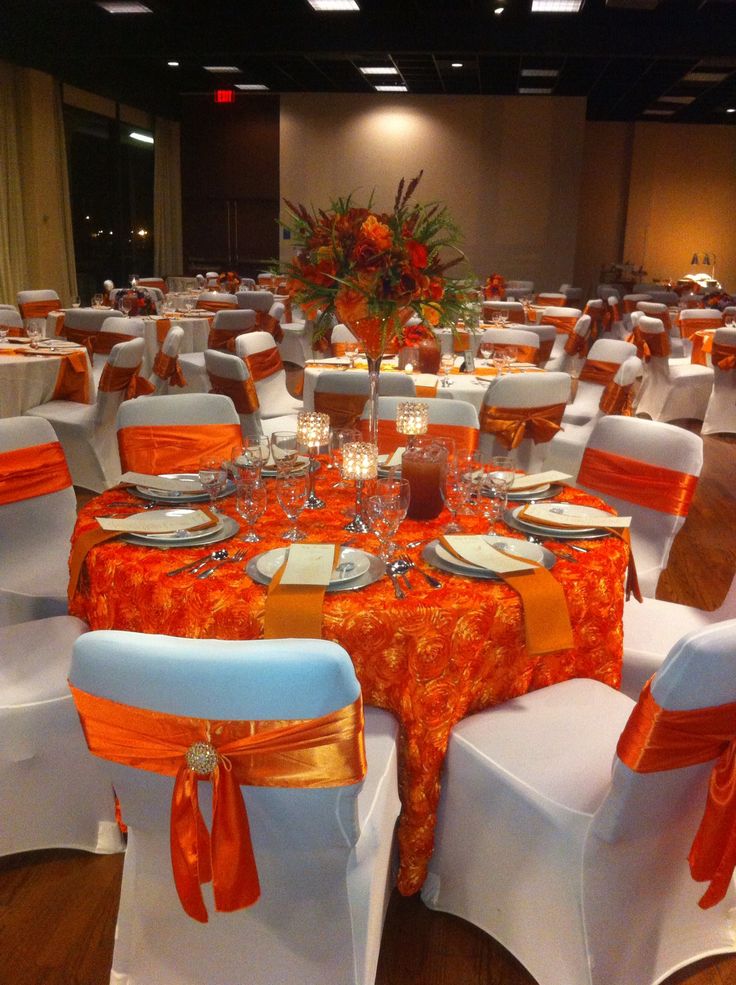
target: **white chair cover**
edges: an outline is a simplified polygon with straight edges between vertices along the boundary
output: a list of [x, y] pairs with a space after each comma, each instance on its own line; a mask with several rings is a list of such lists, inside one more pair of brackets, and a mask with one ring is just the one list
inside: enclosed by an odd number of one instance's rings
[[[696, 905], [705, 887], [692, 881], [686, 858], [704, 807], [710, 763], [665, 772], [635, 773], [616, 759], [610, 772], [617, 739], [634, 706], [630, 698], [594, 680], [573, 680], [535, 691], [466, 719], [452, 729], [433, 856], [422, 896], [427, 906], [459, 915], [492, 935], [522, 962], [540, 985], [655, 985], [676, 969], [710, 954], [732, 952], [735, 946], [728, 912], [736, 901], [733, 885], [722, 902], [705, 911]], [[732, 621], [687, 638], [675, 647], [654, 683], [652, 694], [661, 707], [675, 709], [714, 705], [736, 700], [736, 622]]]
[[[96, 405], [92, 406], [61, 400], [51, 401], [28, 410], [26, 415], [45, 418], [51, 423], [65, 452], [74, 485], [100, 493], [115, 484], [120, 476], [120, 463], [115, 436], [114, 423], [118, 409], [125, 399], [124, 391], [98, 391]], [[107, 359], [111, 367], [130, 368], [142, 365], [145, 343], [141, 337], [114, 345]]]
[[[233, 340], [240, 334], [254, 330], [256, 322], [255, 312], [235, 308], [221, 310], [216, 313], [212, 326], [212, 330], [220, 332], [227, 332], [231, 335]], [[180, 364], [186, 380], [186, 392], [209, 392], [209, 382], [205, 366], [204, 349], [198, 351], [183, 353], [180, 357]]]
[[[17, 300], [19, 307], [31, 302], [52, 301], [56, 302], [55, 308], [61, 309], [61, 304], [59, 296], [56, 291], [47, 289], [40, 290], [25, 290], [17, 292]], [[24, 316], [23, 320], [27, 331], [31, 327], [38, 328], [44, 335], [46, 328], [46, 317], [37, 318]]]
[[482, 304], [482, 317], [484, 321], [491, 321], [493, 317], [494, 313], [500, 313], [507, 316], [509, 321], [522, 324], [526, 324], [526, 315], [524, 307], [521, 302], [513, 300], [485, 300]]
[[[239, 382], [244, 382], [248, 380], [250, 375], [246, 364], [240, 356], [213, 350], [206, 350], [204, 354], [205, 365], [208, 377], [212, 374]], [[262, 421], [259, 410], [249, 414], [238, 413], [242, 432], [244, 436], [256, 436], [265, 435], [269, 437], [276, 430], [296, 431], [298, 415], [296, 414], [282, 416]]]
[[[714, 377], [713, 388], [707, 406], [701, 431], [702, 435], [727, 433], [732, 434], [736, 433], [736, 367], [731, 366], [728, 357], [723, 367], [714, 364], [712, 370]], [[736, 355], [736, 328], [716, 328], [713, 344], [729, 346]]]
[[479, 347], [485, 343], [501, 347], [510, 347], [521, 346], [530, 347], [537, 350], [539, 346], [540, 337], [534, 332], [525, 329], [507, 328], [491, 328], [482, 330], [478, 340]]
[[275, 302], [274, 294], [270, 291], [246, 290], [248, 291], [241, 290], [236, 293], [237, 305], [240, 309], [245, 309], [264, 312], [268, 313]]
[[[539, 325], [538, 328], [546, 330], [552, 329], [556, 333], [549, 359], [545, 365], [546, 370], [570, 372], [572, 374], [582, 366], [584, 358], [577, 354], [573, 356], [566, 351], [566, 347], [569, 337], [566, 333], [559, 333], [554, 326]], [[577, 340], [587, 340], [592, 330], [592, 321], [591, 316], [583, 314], [578, 317], [573, 333]]]
[[[180, 326], [172, 325], [167, 332], [166, 336], [160, 350], [164, 355], [174, 359], [179, 358], [179, 355], [184, 334], [184, 330]], [[175, 394], [180, 388], [175, 387], [171, 390], [168, 379], [161, 377], [154, 370], [148, 378], [150, 383], [154, 386], [155, 391], [154, 395], [159, 396], [165, 395], [171, 392]]]
[[[263, 379], [254, 381], [260, 405], [261, 420], [297, 414], [304, 409], [302, 401], [292, 397], [287, 388], [285, 371], [283, 367]], [[236, 340], [236, 354], [244, 359], [253, 354], [277, 347], [272, 335], [268, 332], [255, 331], [239, 336]]]
[[[652, 355], [645, 363], [644, 377], [635, 404], [635, 414], [645, 416], [663, 422], [681, 419], [703, 420], [713, 386], [714, 373], [710, 367], [688, 364], [671, 364], [667, 356]], [[666, 334], [661, 320], [641, 314], [638, 324], [640, 330], [653, 335]]]
[[202, 291], [199, 296], [197, 302], [197, 307], [202, 307], [206, 309], [208, 305], [212, 305], [216, 306], [217, 310], [231, 308], [235, 309], [239, 306], [235, 295], [214, 289]]
[[[243, 787], [262, 893], [258, 903], [233, 913], [216, 913], [206, 886], [209, 923], [200, 925], [185, 914], [174, 889], [169, 849], [169, 814], [173, 779], [105, 762], [116, 788], [129, 832], [111, 980], [121, 985], [214, 985], [296, 983], [300, 985], [373, 985], [388, 893], [394, 824], [399, 810], [395, 720], [385, 712], [366, 707], [365, 737], [368, 773], [361, 785], [320, 789]], [[106, 632], [86, 634], [76, 645], [70, 680], [78, 688], [122, 703], [180, 715], [218, 719], [280, 719], [317, 717], [353, 702], [360, 691], [348, 654], [335, 643], [318, 640], [215, 641]], [[200, 803], [209, 811], [209, 784], [200, 783]]]
[[681, 337], [679, 324], [670, 318], [669, 307], [666, 303], [653, 301], [648, 301], [637, 302], [636, 309], [649, 317], [660, 319], [665, 324], [669, 324], [669, 330], [671, 357], [679, 359], [687, 357], [692, 347], [690, 342]]
[[[603, 384], [579, 379], [573, 401], [566, 410], [563, 419], [565, 424], [585, 424], [597, 415], [602, 394], [605, 388]], [[620, 366], [626, 360], [636, 355], [636, 345], [614, 339], [597, 339], [590, 348], [587, 358], [579, 372], [583, 373], [587, 361], [595, 362], [616, 363]]]

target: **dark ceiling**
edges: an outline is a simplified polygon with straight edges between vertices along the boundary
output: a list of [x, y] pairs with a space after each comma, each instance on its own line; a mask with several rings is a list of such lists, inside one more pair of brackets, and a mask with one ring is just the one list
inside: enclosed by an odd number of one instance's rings
[[[736, 0], [586, 0], [579, 14], [531, 14], [531, 0], [507, 0], [504, 14], [494, 15], [494, 0], [361, 0], [359, 13], [317, 13], [303, 0], [143, 0], [152, 14], [112, 15], [90, 0], [3, 0], [0, 24], [0, 56], [17, 63], [44, 69], [64, 81], [156, 113], [179, 116], [182, 98], [240, 84], [264, 84], [272, 92], [372, 93], [374, 82], [403, 82], [413, 94], [514, 95], [522, 88], [551, 88], [555, 96], [587, 97], [587, 119], [736, 124], [736, 77]], [[396, 67], [400, 78], [370, 79], [359, 68], [371, 64]], [[203, 70], [205, 65], [236, 66], [240, 74], [216, 74]], [[557, 75], [525, 75], [528, 70], [556, 70]], [[692, 72], [707, 75], [699, 81], [686, 78]], [[180, 67], [167, 67], [168, 60], [178, 60]]]

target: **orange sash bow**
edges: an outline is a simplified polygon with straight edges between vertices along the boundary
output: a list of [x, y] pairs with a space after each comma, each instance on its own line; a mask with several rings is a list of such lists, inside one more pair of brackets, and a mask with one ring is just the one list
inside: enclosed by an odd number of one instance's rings
[[283, 363], [279, 352], [277, 348], [273, 347], [249, 355], [244, 358], [249, 370], [252, 378], [254, 382], [258, 382], [266, 378], [283, 369]]
[[87, 353], [83, 350], [62, 354], [61, 361], [52, 400], [58, 400], [63, 399], [83, 403], [89, 403], [89, 377]]
[[590, 302], [585, 306], [584, 313], [590, 316], [593, 329], [591, 333], [597, 338], [604, 332], [610, 331], [611, 327], [612, 313], [611, 309], [604, 300], [599, 307], [598, 305], [591, 306]]
[[208, 335], [207, 348], [231, 353], [235, 353], [235, 339], [240, 332], [234, 333], [233, 331], [225, 329], [218, 329], [211, 327]]
[[579, 335], [573, 332], [565, 342], [564, 349], [565, 353], [573, 357], [579, 355], [586, 356], [588, 348], [588, 340], [586, 336]]
[[720, 902], [727, 892], [736, 862], [736, 703], [686, 710], [671, 710], [660, 707], [651, 694], [651, 680], [643, 688], [637, 704], [619, 739], [617, 753], [623, 763], [635, 772], [644, 773], [682, 768], [716, 759], [710, 777], [705, 809], [689, 853], [689, 862], [692, 878], [696, 881], [709, 881], [710, 885], [698, 903], [701, 908], [706, 909]]
[[578, 477], [578, 484], [643, 507], [677, 516], [686, 516], [696, 489], [698, 476], [672, 470], [601, 450], [588, 448], [585, 453]]
[[600, 360], [596, 360], [586, 359], [579, 376], [579, 380], [605, 386], [612, 382], [613, 378], [620, 367], [619, 363], [608, 362]]
[[91, 359], [95, 349], [95, 339], [98, 333], [94, 330], [78, 329], [70, 328], [64, 325], [60, 331], [57, 325], [57, 335], [63, 336], [67, 341], [76, 343], [85, 347]]
[[[456, 451], [474, 453], [478, 447], [479, 434], [478, 430], [469, 426], [442, 424], [429, 424], [427, 433], [428, 437], [448, 438], [455, 442]], [[396, 432], [396, 424], [395, 420], [379, 419], [377, 430], [377, 441], [380, 454], [390, 454], [399, 447], [407, 444], [408, 436]], [[369, 421], [361, 420], [359, 425], [362, 435], [361, 440], [367, 441], [369, 437]]]
[[666, 332], [658, 333], [660, 332], [650, 333], [646, 332], [637, 327], [633, 334], [633, 340], [637, 347], [637, 352], [640, 357], [648, 361], [653, 357], [658, 358], [669, 358], [671, 351], [671, 346], [669, 337]]
[[21, 316], [25, 319], [37, 319], [44, 318], [53, 311], [58, 310], [60, 302], [57, 298], [52, 300], [42, 300], [19, 303], [18, 306]]
[[126, 427], [118, 430], [118, 445], [123, 472], [134, 471], [158, 475], [171, 472], [197, 472], [201, 460], [205, 458], [230, 458], [233, 448], [243, 445], [240, 424], [210, 424], [206, 425], [170, 425]]
[[541, 338], [537, 352], [537, 356], [535, 360], [533, 360], [538, 366], [544, 366], [549, 361], [554, 343], [554, 339], [543, 340]]
[[169, 330], [171, 327], [171, 319], [167, 318], [160, 318], [155, 321], [156, 331], [156, 336], [158, 345], [161, 346], [165, 340]]
[[[241, 785], [311, 789], [344, 786], [360, 782], [366, 774], [362, 699], [318, 718], [271, 721], [220, 721], [178, 716], [129, 706], [86, 693], [69, 684], [90, 751], [98, 757], [148, 771], [175, 777], [170, 818], [172, 871], [177, 892], [186, 914], [202, 923], [209, 921], [200, 886], [212, 880], [216, 911], [230, 912], [253, 905], [260, 898], [260, 886]], [[212, 784], [212, 826], [208, 832], [199, 808], [198, 785], [204, 779]]]
[[104, 368], [98, 386], [98, 390], [104, 392], [125, 391], [125, 399], [132, 399], [138, 396], [151, 394], [155, 392], [155, 388], [147, 380], [137, 375], [141, 364], [135, 367], [125, 367], [113, 366], [108, 363]]
[[707, 366], [707, 355], [711, 353], [716, 329], [696, 331], [691, 337], [692, 348], [691, 355], [691, 364]]
[[541, 318], [540, 324], [547, 325], [554, 325], [558, 334], [565, 334], [572, 335], [578, 320], [573, 316], [561, 316], [545, 314]]
[[603, 414], [626, 416], [632, 416], [633, 412], [633, 396], [632, 392], [633, 384], [622, 386], [611, 381], [604, 390], [599, 403], [599, 407]]
[[0, 452], [0, 506], [60, 491], [73, 485], [63, 451], [59, 442], [55, 441], [39, 445]]
[[259, 408], [259, 401], [253, 381], [249, 378], [242, 381], [217, 375], [209, 372], [211, 387], [210, 392], [227, 396], [231, 399], [237, 412], [244, 415], [255, 413]]
[[566, 403], [529, 408], [514, 408], [482, 406], [480, 420], [480, 430], [493, 435], [505, 447], [511, 450], [515, 449], [525, 437], [531, 437], [535, 444], [550, 441], [561, 428], [561, 421]]
[[689, 339], [695, 331], [706, 329], [723, 327], [723, 321], [722, 317], [714, 317], [707, 318], [693, 318], [689, 319], [681, 317], [679, 322], [681, 334], [683, 338]]
[[272, 335], [277, 344], [283, 340], [283, 332], [280, 321], [266, 312], [256, 311], [256, 329], [260, 331], [265, 331]]
[[326, 414], [330, 417], [330, 426], [334, 429], [356, 428], [368, 398], [365, 394], [325, 392], [321, 391], [314, 391], [314, 410]]
[[186, 382], [177, 356], [170, 356], [159, 350], [155, 356], [152, 369], [154, 374], [158, 376], [161, 380], [166, 380], [170, 386], [184, 387]]
[[717, 342], [714, 340], [712, 347], [711, 360], [713, 366], [723, 371], [728, 371], [733, 370], [736, 365], [736, 346]]

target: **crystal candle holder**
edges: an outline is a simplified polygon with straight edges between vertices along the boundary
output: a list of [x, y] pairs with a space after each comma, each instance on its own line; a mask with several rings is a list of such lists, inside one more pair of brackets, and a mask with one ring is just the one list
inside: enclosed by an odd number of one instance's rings
[[370, 527], [363, 513], [363, 485], [366, 480], [376, 479], [378, 472], [378, 446], [365, 442], [350, 442], [343, 445], [343, 459], [342, 470], [344, 479], [354, 481], [356, 489], [355, 516], [345, 529], [353, 533], [365, 533], [369, 531]]
[[329, 443], [330, 427], [330, 420], [328, 414], [317, 412], [299, 412], [297, 420], [297, 443], [306, 449], [309, 456], [309, 490], [305, 508], [310, 509], [321, 509], [325, 507], [325, 502], [317, 497], [314, 490], [314, 459], [320, 447]]
[[396, 429], [398, 433], [408, 435], [418, 435], [425, 434], [428, 429], [429, 408], [427, 404], [416, 402], [399, 402], [397, 406]]

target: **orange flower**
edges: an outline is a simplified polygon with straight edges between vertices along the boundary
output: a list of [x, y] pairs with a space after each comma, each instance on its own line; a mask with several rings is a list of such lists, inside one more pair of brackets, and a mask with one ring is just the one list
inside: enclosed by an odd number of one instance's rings
[[389, 250], [393, 243], [393, 237], [390, 228], [384, 223], [380, 222], [378, 218], [374, 215], [369, 215], [362, 224], [360, 230], [360, 235], [367, 240], [379, 251]]
[[438, 309], [430, 305], [423, 305], [421, 307], [422, 317], [427, 323], [433, 326], [438, 326], [440, 319], [440, 313]]
[[368, 314], [368, 306], [366, 297], [363, 293], [350, 288], [342, 287], [338, 290], [335, 300], [335, 307], [339, 320], [346, 324], [350, 324], [361, 318], [365, 318]]
[[413, 266], [422, 269], [426, 267], [428, 262], [428, 251], [425, 245], [414, 240], [408, 240], [406, 244], [406, 248]]

